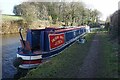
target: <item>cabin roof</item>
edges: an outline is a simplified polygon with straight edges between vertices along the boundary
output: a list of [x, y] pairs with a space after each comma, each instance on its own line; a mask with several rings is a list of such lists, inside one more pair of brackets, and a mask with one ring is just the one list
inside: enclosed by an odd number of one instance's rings
[[86, 26], [77, 26], [79, 27], [75, 27], [71, 28], [73, 27], [69, 28], [65, 28], [53, 27], [40, 28], [34, 29], [27, 29], [30, 30], [46, 30], [44, 29], [48, 30], [46, 29], [55, 30], [55, 32], [63, 32], [67, 31], [74, 30], [85, 27]]

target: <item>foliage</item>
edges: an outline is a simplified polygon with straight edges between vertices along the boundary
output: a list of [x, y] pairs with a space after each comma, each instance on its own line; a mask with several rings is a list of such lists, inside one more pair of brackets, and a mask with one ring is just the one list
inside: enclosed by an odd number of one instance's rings
[[52, 22], [55, 23], [58, 21], [60, 22], [64, 22], [66, 26], [67, 25], [72, 25], [70, 26], [77, 25], [92, 24], [93, 24], [98, 22], [99, 18], [100, 11], [99, 13], [99, 11], [95, 9], [96, 10], [87, 9], [83, 3], [81, 2], [22, 2], [24, 3], [14, 6], [13, 14], [14, 13], [16, 15], [20, 15], [26, 19], [28, 21], [37, 20], [35, 19], [45, 20], [49, 20], [49, 16], [53, 17], [52, 18]]
[[120, 16], [119, 17], [120, 11], [119, 9], [118, 11], [114, 12], [110, 17], [110, 23], [109, 27], [110, 25], [109, 29], [111, 30], [109, 30], [111, 38], [114, 39], [118, 39], [120, 36], [120, 34], [118, 34], [120, 31], [120, 29], [118, 28], [120, 28], [118, 24], [119, 22], [118, 21], [120, 20], [118, 20]]

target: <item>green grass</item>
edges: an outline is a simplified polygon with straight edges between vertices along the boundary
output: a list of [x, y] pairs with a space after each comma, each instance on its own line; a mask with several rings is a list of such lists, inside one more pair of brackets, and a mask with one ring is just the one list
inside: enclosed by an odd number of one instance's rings
[[101, 77], [108, 78], [117, 78], [118, 76], [118, 72], [117, 74], [118, 70], [118, 56], [117, 52], [118, 54], [117, 50], [117, 46], [116, 42], [114, 42], [110, 41], [108, 36], [107, 32], [101, 32], [100, 38], [101, 42], [101, 46], [102, 60], [103, 67], [101, 75]]
[[51, 58], [49, 62], [45, 63], [42, 65], [38, 66], [38, 68], [34, 69], [33, 68], [30, 72], [29, 70], [28, 74], [23, 78], [20, 79], [23, 80], [26, 78], [75, 78], [77, 75], [78, 71], [80, 68], [82, 63], [88, 52], [92, 39], [95, 33], [91, 33], [86, 36], [87, 42], [84, 44], [79, 44], [76, 42], [72, 45], [66, 49], [58, 55], [52, 58]]
[[2, 15], [2, 19], [3, 21], [7, 21], [18, 20], [22, 20], [23, 18], [19, 16], [9, 15]]

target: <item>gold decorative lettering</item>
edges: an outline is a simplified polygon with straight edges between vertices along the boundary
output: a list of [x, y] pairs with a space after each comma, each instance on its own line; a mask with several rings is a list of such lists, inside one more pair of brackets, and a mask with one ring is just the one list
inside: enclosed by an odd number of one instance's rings
[[63, 36], [60, 36], [60, 39], [64, 39]]
[[55, 42], [55, 39], [52, 39], [52, 43]]

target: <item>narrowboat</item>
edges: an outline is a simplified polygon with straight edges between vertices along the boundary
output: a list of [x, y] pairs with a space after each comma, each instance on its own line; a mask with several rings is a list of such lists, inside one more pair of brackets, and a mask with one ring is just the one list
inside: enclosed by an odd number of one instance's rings
[[21, 27], [19, 31], [21, 39], [20, 38], [21, 46], [22, 47], [18, 47], [17, 56], [18, 57], [14, 60], [13, 64], [16, 68], [17, 67], [25, 69], [37, 67], [38, 65], [42, 63], [42, 61], [48, 58], [50, 58], [58, 54], [66, 48], [73, 43], [78, 40], [78, 41], [82, 40], [86, 33], [86, 29], [85, 26], [78, 26], [80, 27], [62, 28], [52, 28], [48, 27], [50, 28], [38, 29], [28, 29], [26, 35], [26, 40], [23, 40], [23, 38], [21, 32]]

